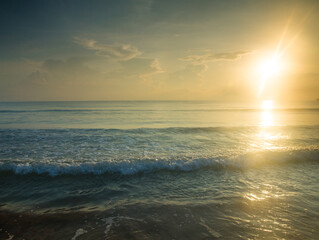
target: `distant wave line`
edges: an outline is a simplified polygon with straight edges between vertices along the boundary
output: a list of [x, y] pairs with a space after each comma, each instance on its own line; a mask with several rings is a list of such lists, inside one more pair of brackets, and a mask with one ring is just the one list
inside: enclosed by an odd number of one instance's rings
[[[9, 133], [24, 133], [22, 132], [31, 133], [69, 133], [71, 132], [76, 133], [97, 132], [108, 133], [113, 132], [128, 133], [133, 133], [142, 134], [150, 132], [169, 133], [181, 133], [216, 132], [224, 132], [222, 131], [231, 132], [242, 131], [247, 130], [251, 131], [260, 130], [260, 126], [256, 125], [249, 126], [217, 126], [211, 127], [207, 126], [199, 127], [163, 127], [153, 128], [149, 127], [127, 128], [64, 128], [66, 127], [60, 128], [0, 128], [0, 133], [4, 134]], [[271, 126], [268, 128], [277, 129], [275, 128], [296, 129], [309, 129], [318, 130], [319, 124], [315, 125], [298, 125], [276, 126]]]
[[[215, 109], [172, 109], [168, 110], [148, 109], [55, 109], [33, 110], [0, 110], [0, 113], [23, 113], [44, 112], [124, 112], [178, 112], [214, 112], [241, 111], [245, 111], [260, 112], [265, 110], [258, 108], [252, 108], [248, 109], [244, 108], [217, 108]], [[319, 108], [278, 108], [271, 110], [274, 111], [319, 111]]]

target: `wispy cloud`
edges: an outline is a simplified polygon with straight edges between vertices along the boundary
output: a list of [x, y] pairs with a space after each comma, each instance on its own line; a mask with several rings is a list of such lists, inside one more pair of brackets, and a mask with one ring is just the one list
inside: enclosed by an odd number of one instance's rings
[[97, 43], [97, 41], [89, 39], [84, 39], [76, 37], [75, 36], [74, 41], [74, 42], [86, 48], [91, 50], [95, 50], [97, 55], [105, 56], [106, 57], [113, 58], [120, 61], [126, 61], [134, 58], [142, 54], [137, 48], [128, 44], [115, 43], [113, 44], [103, 44]]
[[208, 62], [219, 61], [234, 61], [240, 59], [242, 56], [253, 53], [251, 52], [253, 51], [235, 51], [231, 52], [213, 53], [210, 53], [202, 55], [190, 55], [183, 58], [181, 58], [178, 60], [185, 61], [189, 61], [193, 63], [194, 64], [203, 64]]
[[160, 65], [160, 64], [157, 58], [155, 58], [152, 62], [150, 66], [153, 71], [154, 74], [161, 73], [163, 73], [164, 72]]
[[160, 64], [157, 58], [156, 58], [152, 60], [150, 64], [150, 71], [146, 73], [140, 74], [140, 77], [144, 80], [150, 80], [150, 78], [157, 74], [162, 73], [164, 73], [165, 72], [160, 65]]

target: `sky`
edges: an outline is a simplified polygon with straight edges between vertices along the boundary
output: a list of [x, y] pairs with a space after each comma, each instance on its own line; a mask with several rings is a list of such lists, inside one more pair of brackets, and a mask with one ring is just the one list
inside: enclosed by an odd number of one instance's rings
[[[261, 99], [272, 99], [278, 102], [301, 101], [316, 101], [319, 97], [319, 1], [298, 0], [186, 0], [182, 1], [148, 0], [85, 1], [81, 0], [47, 1], [23, 1], [12, 0], [0, 2], [0, 101], [51, 101], [106, 100], [209, 100], [221, 102], [255, 102]], [[275, 66], [270, 62], [276, 57]]]

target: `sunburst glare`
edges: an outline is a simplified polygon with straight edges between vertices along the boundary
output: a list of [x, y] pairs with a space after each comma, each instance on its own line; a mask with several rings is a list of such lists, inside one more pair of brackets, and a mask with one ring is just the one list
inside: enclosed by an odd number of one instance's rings
[[262, 109], [265, 110], [269, 111], [270, 110], [273, 108], [273, 101], [271, 100], [263, 100], [262, 105]]
[[258, 68], [260, 77], [260, 82], [258, 96], [261, 96], [264, 91], [264, 89], [267, 85], [282, 73], [284, 69], [284, 63], [282, 59], [276, 54], [274, 54], [274, 56], [261, 62]]
[[262, 76], [267, 78], [270, 77], [274, 76], [279, 73], [282, 67], [282, 64], [278, 57], [275, 56], [261, 63], [259, 70]]

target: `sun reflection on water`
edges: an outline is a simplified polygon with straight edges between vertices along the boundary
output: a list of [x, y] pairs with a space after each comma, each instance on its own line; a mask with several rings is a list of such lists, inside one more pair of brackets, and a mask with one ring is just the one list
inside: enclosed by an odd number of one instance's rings
[[270, 110], [266, 110], [261, 113], [261, 118], [260, 125], [263, 127], [267, 127], [272, 126], [274, 125], [274, 121], [272, 112]]
[[245, 196], [245, 198], [251, 201], [257, 201], [266, 199], [266, 197], [262, 196], [258, 196], [255, 194], [251, 193], [247, 193]]
[[275, 113], [277, 113], [273, 111], [273, 100], [264, 100], [262, 103], [262, 110], [260, 113], [259, 121], [258, 122], [259, 130], [254, 137], [253, 142], [249, 145], [256, 151], [271, 150], [280, 149], [284, 148], [284, 140], [289, 137], [281, 132], [281, 127], [276, 125], [275, 118]]
[[[264, 100], [262, 103], [262, 107], [263, 111], [261, 112], [259, 126], [260, 126], [260, 130], [256, 137], [257, 137], [257, 146], [262, 149], [270, 149], [274, 148], [274, 141], [276, 141], [279, 137], [275, 135], [273, 135], [271, 131], [270, 133], [269, 127], [274, 126], [274, 121], [272, 109], [274, 103], [270, 100]], [[254, 198], [254, 195], [250, 197]]]
[[277, 185], [265, 183], [261, 184], [256, 183], [252, 186], [254, 190], [252, 191], [247, 192], [244, 194], [244, 198], [250, 201], [262, 201], [268, 199], [275, 199], [282, 198], [286, 197], [286, 195]]
[[261, 113], [261, 117], [260, 126], [265, 127], [273, 126], [274, 125], [273, 112], [272, 114], [273, 105], [273, 101], [271, 100], [263, 100], [262, 105], [262, 106], [263, 111]]

